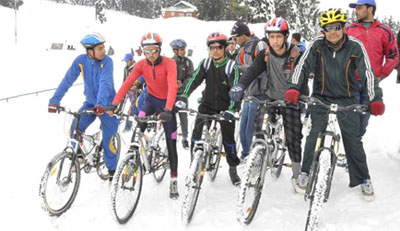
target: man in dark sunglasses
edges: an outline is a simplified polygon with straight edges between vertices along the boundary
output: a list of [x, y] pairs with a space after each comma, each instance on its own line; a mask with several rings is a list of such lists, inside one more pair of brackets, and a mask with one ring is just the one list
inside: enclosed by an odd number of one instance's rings
[[[235, 127], [234, 114], [240, 105], [230, 100], [228, 93], [232, 86], [238, 82], [239, 78], [239, 71], [233, 60], [228, 59], [225, 54], [225, 49], [227, 46], [227, 37], [223, 34], [217, 32], [209, 35], [206, 41], [208, 48], [210, 57], [202, 60], [192, 76], [185, 84], [183, 93], [179, 96], [176, 106], [184, 109], [187, 103], [187, 99], [194, 90], [205, 80], [205, 89], [203, 95], [202, 103], [198, 106], [198, 111], [203, 114], [213, 115], [223, 113], [225, 120], [220, 121], [222, 136], [226, 158], [229, 166], [229, 173], [232, 183], [237, 187], [240, 183], [240, 178], [237, 173], [237, 166], [240, 162], [236, 152], [234, 135]], [[194, 141], [201, 139], [202, 129], [205, 122], [202, 117], [196, 118], [194, 129], [192, 133], [191, 154], [193, 154]]]
[[[141, 45], [146, 58], [138, 61], [125, 81], [122, 85], [114, 99], [112, 104], [113, 110], [118, 108], [118, 104], [122, 102], [127, 92], [133, 85], [136, 80], [142, 75], [148, 88], [148, 94], [145, 102], [139, 112], [138, 116], [141, 117], [154, 114], [158, 114], [159, 119], [163, 121], [163, 126], [165, 133], [170, 165], [170, 193], [169, 195], [171, 199], [177, 199], [179, 196], [177, 183], [178, 167], [178, 161], [176, 141], [177, 137], [177, 126], [176, 117], [174, 111], [174, 106], [178, 89], [177, 82], [177, 75], [176, 64], [173, 59], [160, 55], [162, 43], [161, 37], [156, 33], [146, 33], [141, 40]], [[146, 123], [141, 127], [141, 131], [144, 132]]]
[[[344, 33], [344, 26], [347, 21], [347, 16], [339, 9], [331, 9], [320, 14], [320, 25], [324, 31], [324, 35], [318, 37], [311, 43], [299, 62], [292, 76], [289, 80], [288, 89], [285, 95], [287, 102], [298, 104], [299, 90], [302, 83], [307, 81], [309, 72], [315, 69], [315, 76], [313, 82], [313, 96], [326, 103], [347, 106], [359, 103], [356, 97], [359, 88], [356, 79], [357, 72], [361, 78], [362, 86], [368, 93], [370, 113], [374, 115], [380, 115], [384, 113], [385, 106], [382, 100], [382, 91], [372, 69], [365, 47], [360, 41]], [[374, 199], [374, 192], [370, 178], [366, 157], [360, 135], [360, 119], [358, 114], [352, 111], [337, 113], [337, 118], [341, 132], [349, 170], [350, 187], [361, 186], [361, 197], [368, 202]], [[313, 105], [309, 107], [312, 121], [312, 127], [305, 144], [302, 166], [302, 178], [307, 186], [309, 175], [318, 134], [324, 131], [327, 125], [327, 110], [321, 107]]]

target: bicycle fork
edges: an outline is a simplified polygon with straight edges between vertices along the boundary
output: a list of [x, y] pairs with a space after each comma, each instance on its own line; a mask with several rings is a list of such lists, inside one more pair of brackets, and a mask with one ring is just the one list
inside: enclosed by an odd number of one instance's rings
[[[312, 186], [315, 184], [317, 176], [317, 171], [319, 167], [319, 160], [321, 155], [329, 153], [330, 157], [330, 166], [328, 176], [327, 188], [324, 195], [324, 204], [328, 200], [330, 192], [333, 175], [336, 166], [338, 149], [339, 149], [340, 136], [331, 131], [327, 131], [323, 133], [319, 133], [316, 144], [316, 148], [313, 156], [313, 160], [311, 169], [310, 173], [311, 177], [310, 176], [309, 182], [313, 182], [308, 185], [306, 190], [305, 199], [312, 199], [314, 192], [312, 191], [314, 187]], [[323, 145], [321, 148], [321, 143]]]

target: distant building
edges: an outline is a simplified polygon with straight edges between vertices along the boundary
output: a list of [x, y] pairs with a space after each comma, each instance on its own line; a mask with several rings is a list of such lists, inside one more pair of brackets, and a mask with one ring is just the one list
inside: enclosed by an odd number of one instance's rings
[[179, 17], [192, 17], [197, 18], [198, 11], [197, 7], [185, 1], [181, 1], [170, 7], [162, 9], [162, 15], [164, 18]]

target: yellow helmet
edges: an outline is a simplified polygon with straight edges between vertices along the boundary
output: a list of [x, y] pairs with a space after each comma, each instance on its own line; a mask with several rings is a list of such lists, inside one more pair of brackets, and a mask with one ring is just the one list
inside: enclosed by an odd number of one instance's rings
[[320, 26], [322, 27], [328, 24], [336, 22], [341, 22], [345, 24], [347, 21], [347, 16], [343, 13], [342, 9], [338, 8], [339, 9], [329, 9], [328, 11], [322, 12], [320, 14]]

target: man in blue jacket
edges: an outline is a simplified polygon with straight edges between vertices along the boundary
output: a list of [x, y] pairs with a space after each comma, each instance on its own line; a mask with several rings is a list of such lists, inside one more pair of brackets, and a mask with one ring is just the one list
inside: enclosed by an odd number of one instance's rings
[[[79, 130], [84, 131], [98, 116], [101, 121], [101, 127], [103, 134], [103, 143], [105, 163], [110, 175], [110, 181], [114, 175], [118, 160], [115, 142], [115, 138], [118, 126], [118, 121], [115, 117], [111, 117], [107, 114], [104, 114], [104, 108], [110, 106], [116, 93], [114, 88], [113, 75], [113, 64], [112, 60], [109, 56], [105, 55], [106, 51], [104, 46], [105, 40], [99, 33], [91, 33], [84, 37], [80, 42], [86, 49], [86, 54], [79, 55], [74, 61], [49, 102], [48, 112], [53, 113], [57, 112], [61, 100], [65, 94], [75, 81], [80, 74], [84, 81], [84, 94], [86, 99], [79, 111], [92, 108], [96, 111], [96, 115], [92, 115], [82, 114]], [[76, 123], [74, 119], [72, 126]]]

